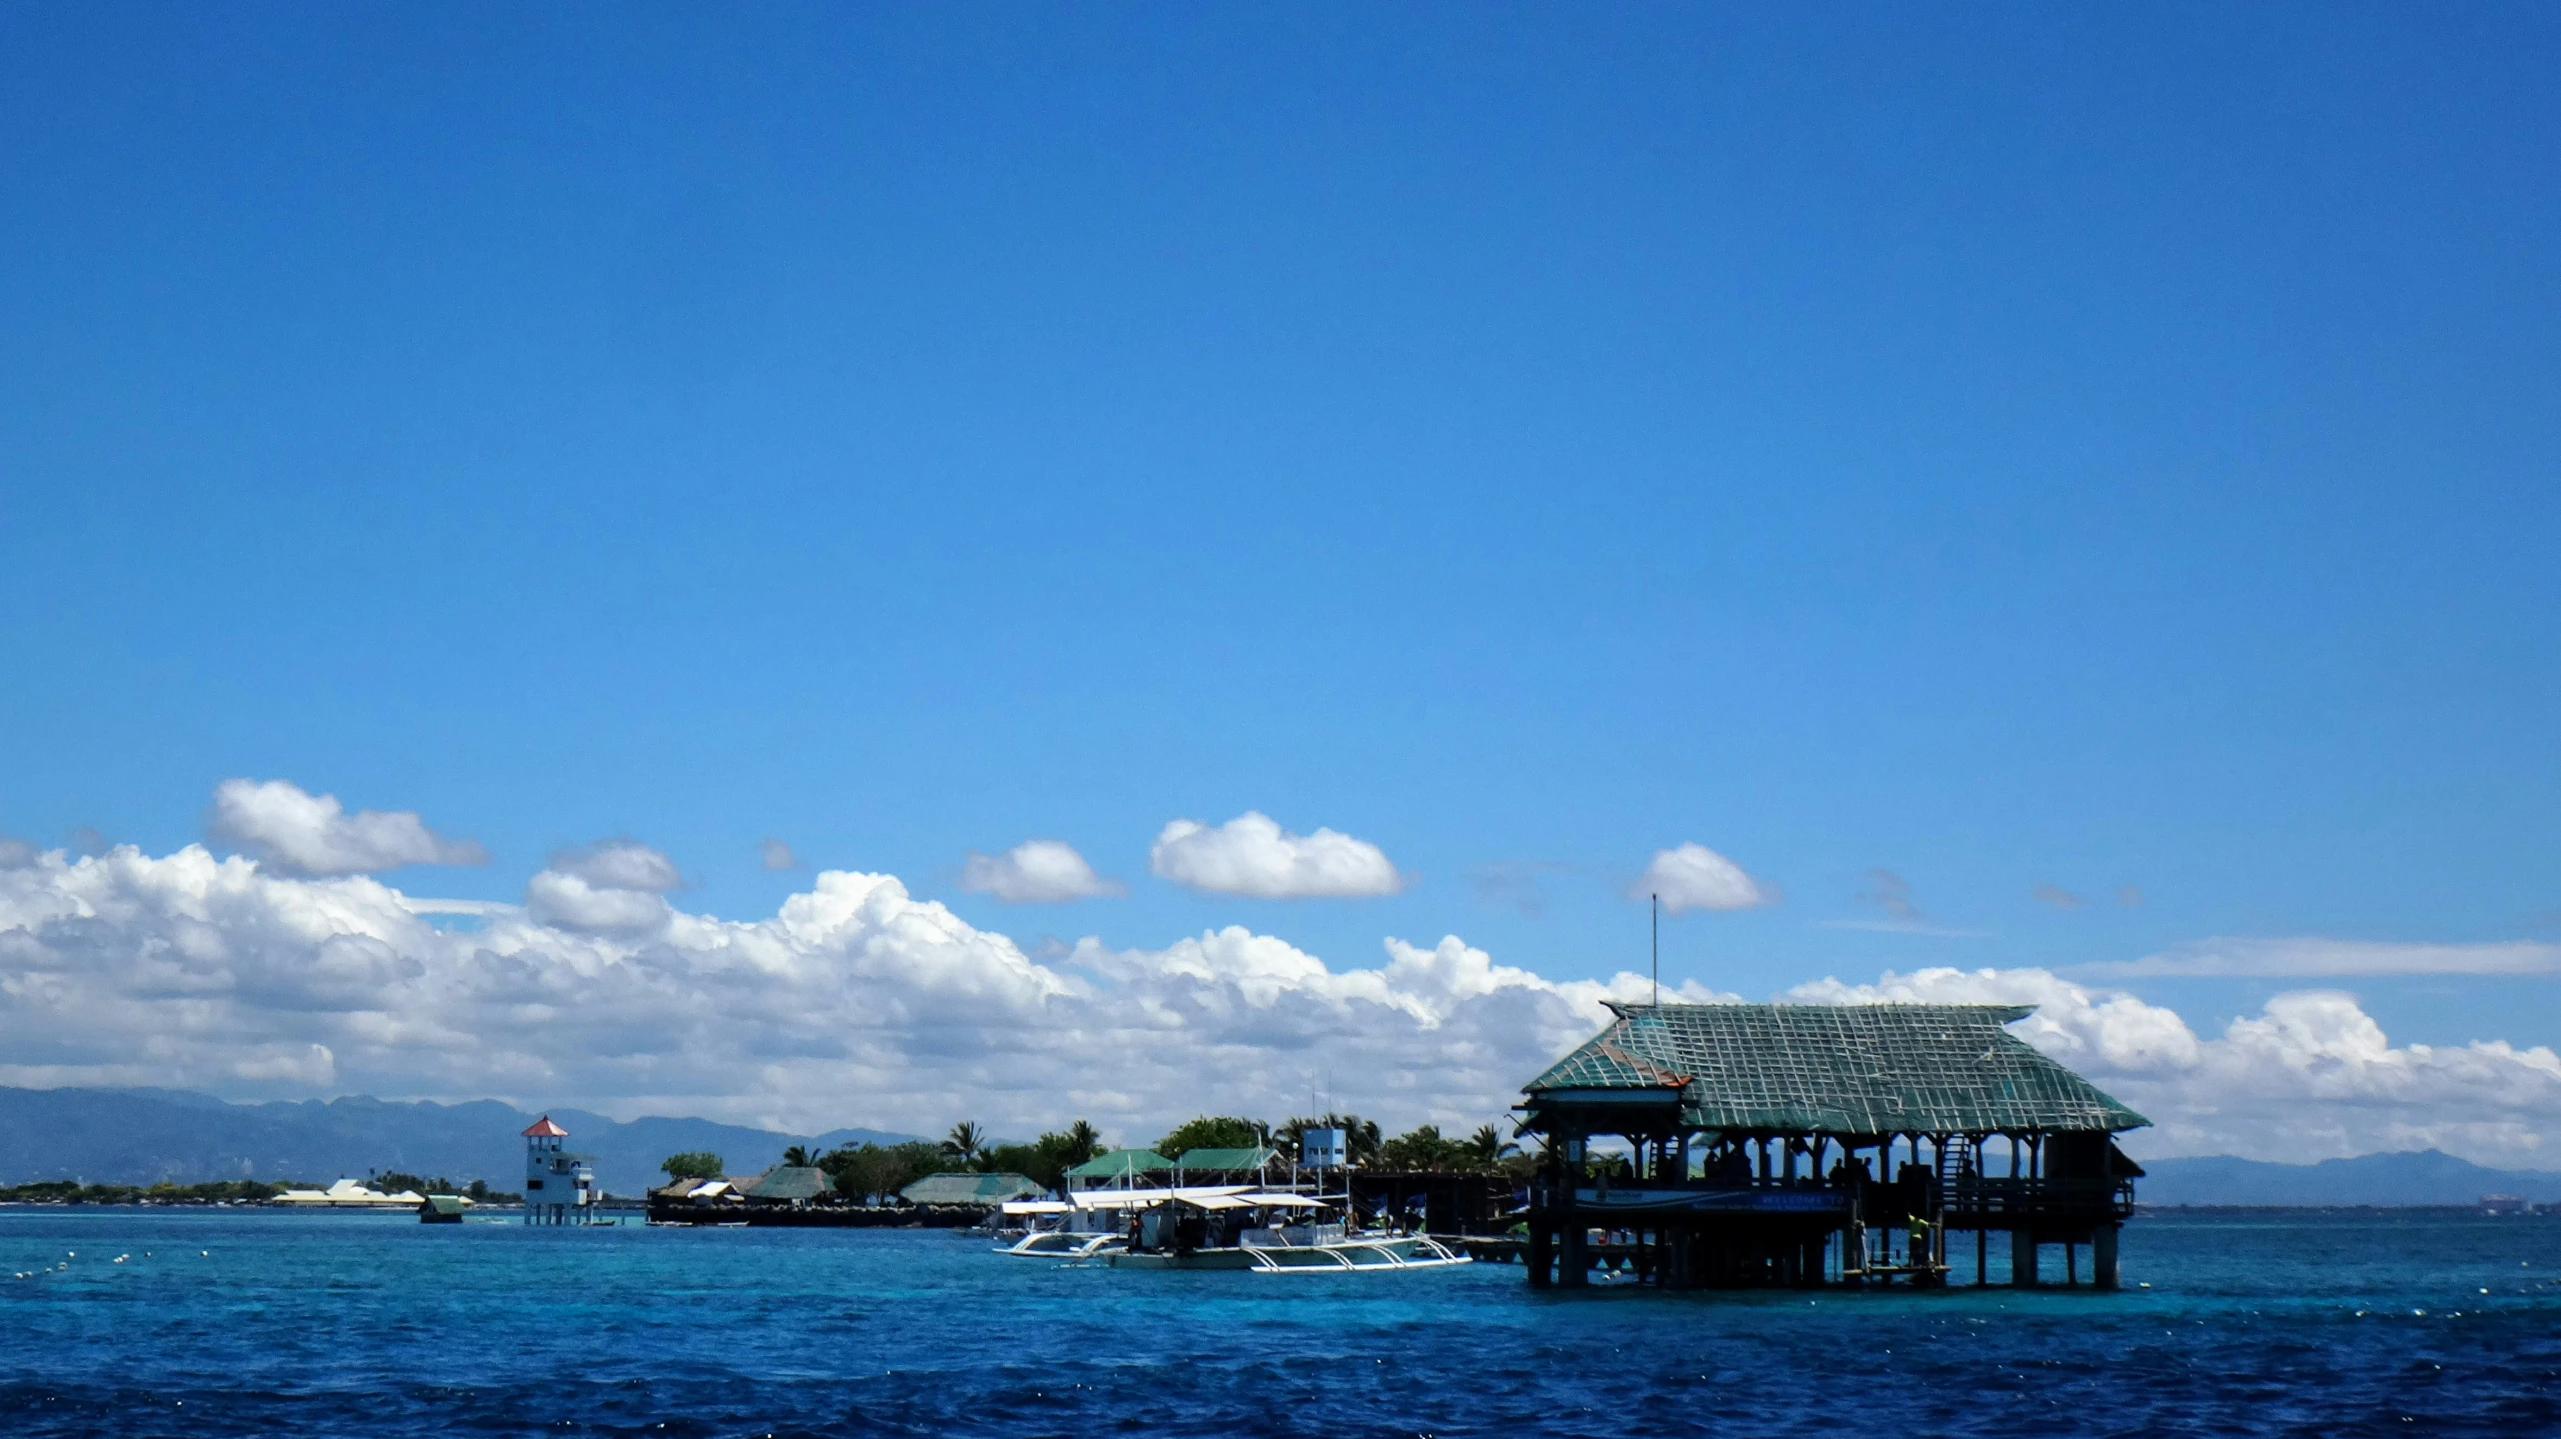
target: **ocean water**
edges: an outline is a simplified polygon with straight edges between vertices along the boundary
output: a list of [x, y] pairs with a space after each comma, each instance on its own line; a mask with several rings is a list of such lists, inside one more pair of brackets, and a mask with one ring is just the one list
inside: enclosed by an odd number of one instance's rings
[[948, 1232], [542, 1229], [492, 1222], [430, 1228], [404, 1216], [113, 1209], [0, 1209], [0, 1277], [0, 1320], [0, 1432], [10, 1436], [598, 1434], [697, 1435], [1662, 1435], [2561, 1434], [2561, 1221], [2433, 1215], [2142, 1216], [2126, 1232], [2126, 1291], [1759, 1294], [1530, 1293], [1516, 1265], [1344, 1278], [1071, 1269], [994, 1257], [982, 1242]]

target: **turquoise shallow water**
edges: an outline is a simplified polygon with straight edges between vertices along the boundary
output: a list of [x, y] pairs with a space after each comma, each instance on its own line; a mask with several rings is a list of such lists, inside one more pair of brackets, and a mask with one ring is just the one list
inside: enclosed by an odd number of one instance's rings
[[1349, 1279], [1071, 1270], [992, 1257], [980, 1242], [946, 1232], [542, 1229], [492, 1223], [430, 1228], [400, 1216], [207, 1211], [0, 1209], [0, 1277], [0, 1313], [0, 1412], [9, 1435], [808, 1434], [1788, 1434], [2561, 1434], [2561, 1222], [2445, 1216], [2141, 1217], [2127, 1232], [2128, 1293], [1532, 1295], [1512, 1265]]

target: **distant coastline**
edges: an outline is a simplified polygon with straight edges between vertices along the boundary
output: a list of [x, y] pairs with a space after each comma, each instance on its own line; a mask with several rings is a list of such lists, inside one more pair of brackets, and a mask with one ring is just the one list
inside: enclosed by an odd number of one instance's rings
[[[501, 1102], [389, 1102], [363, 1098], [245, 1104], [174, 1090], [0, 1089], [0, 1187], [0, 1204], [243, 1204], [292, 1184], [324, 1187], [335, 1178], [398, 1172], [513, 1189], [522, 1171], [520, 1130], [536, 1116]], [[2434, 1150], [2287, 1164], [2229, 1155], [2149, 1159], [2135, 1198], [2146, 1209], [2472, 1208], [2489, 1195], [2514, 1195], [2538, 1206], [2561, 1203], [2561, 1171], [2487, 1167]], [[699, 1119], [653, 1117], [624, 1121], [557, 1108], [579, 1151], [594, 1154], [600, 1189], [637, 1197], [666, 1182], [659, 1165], [670, 1154], [707, 1150], [759, 1170], [796, 1145], [812, 1152], [921, 1142], [918, 1136], [871, 1129], [843, 1129], [805, 1136]]]

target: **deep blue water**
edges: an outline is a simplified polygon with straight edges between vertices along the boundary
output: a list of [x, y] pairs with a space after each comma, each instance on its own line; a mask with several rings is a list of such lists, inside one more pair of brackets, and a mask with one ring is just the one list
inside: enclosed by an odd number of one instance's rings
[[2561, 1222], [2440, 1216], [2142, 1217], [2127, 1230], [2127, 1292], [1661, 1295], [1631, 1290], [1533, 1296], [1516, 1266], [1339, 1278], [1073, 1270], [998, 1258], [950, 1232], [529, 1229], [499, 1222], [428, 1228], [404, 1216], [206, 1211], [0, 1209], [0, 1421], [7, 1435], [777, 1434], [1633, 1434], [2561, 1434]]

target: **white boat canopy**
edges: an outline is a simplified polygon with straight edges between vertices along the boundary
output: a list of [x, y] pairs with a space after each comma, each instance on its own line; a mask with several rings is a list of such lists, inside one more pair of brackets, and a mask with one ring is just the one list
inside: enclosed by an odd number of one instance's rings
[[1008, 1201], [1002, 1205], [1002, 1213], [1009, 1215], [1052, 1214], [1068, 1212], [1074, 1207], [1062, 1201], [1048, 1200]]
[[1077, 1191], [1069, 1197], [1077, 1208], [1101, 1209], [1145, 1208], [1175, 1200], [1190, 1200], [1197, 1197], [1224, 1197], [1244, 1192], [1252, 1186], [1232, 1185], [1200, 1187]]
[[1201, 1195], [1185, 1194], [1177, 1197], [1177, 1202], [1209, 1210], [1220, 1210], [1251, 1207], [1246, 1199], [1237, 1195]]
[[1250, 1193], [1239, 1196], [1247, 1205], [1262, 1207], [1325, 1208], [1328, 1202], [1305, 1195], [1292, 1193], [1267, 1192], [1263, 1193]]

